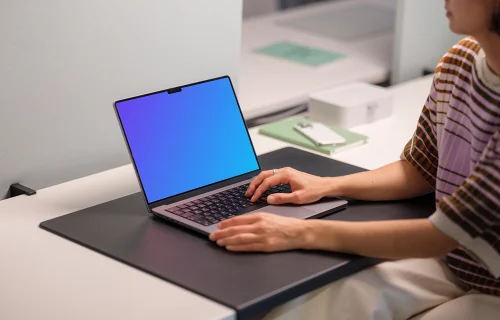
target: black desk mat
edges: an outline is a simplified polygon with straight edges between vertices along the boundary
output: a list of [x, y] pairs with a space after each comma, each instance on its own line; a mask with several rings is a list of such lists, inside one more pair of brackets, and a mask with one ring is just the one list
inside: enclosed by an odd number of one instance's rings
[[[379, 261], [372, 259], [333, 253], [296, 251], [272, 254], [258, 254], [230, 253], [216, 246], [204, 237], [153, 217], [147, 211], [140, 193], [125, 197], [44, 222], [40, 226], [49, 231], [122, 262], [199, 294], [236, 310], [239, 319], [256, 319], [274, 307], [333, 281], [373, 265]], [[329, 216], [323, 219], [354, 221], [418, 218], [430, 215], [435, 207], [432, 195], [423, 198], [402, 202], [383, 202], [379, 203], [351, 201], [347, 209]], [[363, 169], [293, 148], [286, 148], [260, 156], [262, 167], [268, 169], [289, 166], [309, 173], [326, 176], [343, 175], [363, 171]]]

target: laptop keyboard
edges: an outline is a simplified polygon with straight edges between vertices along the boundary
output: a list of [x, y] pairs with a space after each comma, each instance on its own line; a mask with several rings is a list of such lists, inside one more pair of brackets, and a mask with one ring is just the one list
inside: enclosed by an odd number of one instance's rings
[[244, 195], [248, 188], [249, 184], [245, 184], [240, 186], [187, 203], [171, 208], [165, 210], [187, 219], [205, 226], [209, 226], [229, 218], [259, 209], [268, 205], [266, 199], [268, 195], [276, 193], [291, 193], [290, 185], [280, 185], [269, 188], [254, 204]]

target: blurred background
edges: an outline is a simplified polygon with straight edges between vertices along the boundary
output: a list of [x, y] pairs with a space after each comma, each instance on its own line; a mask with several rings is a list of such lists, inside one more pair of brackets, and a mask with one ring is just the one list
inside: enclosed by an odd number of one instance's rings
[[244, 0], [243, 5], [243, 14], [244, 18], [250, 17], [263, 14], [270, 13], [280, 10], [284, 10], [295, 7], [311, 3], [325, 1], [329, 0]]

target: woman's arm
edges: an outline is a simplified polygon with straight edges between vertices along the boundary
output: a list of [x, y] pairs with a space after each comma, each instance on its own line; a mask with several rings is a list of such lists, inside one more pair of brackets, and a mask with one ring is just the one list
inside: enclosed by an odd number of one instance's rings
[[411, 164], [404, 160], [400, 160], [375, 170], [339, 177], [327, 178], [328, 184], [327, 196], [334, 197], [343, 197], [361, 200], [373, 201], [398, 200], [411, 198], [432, 192], [433, 188], [415, 168]]
[[377, 258], [390, 259], [441, 257], [458, 246], [457, 242], [438, 229], [427, 219], [367, 222], [353, 222], [314, 220], [304, 220], [264, 213], [257, 214], [240, 216], [221, 222], [218, 230], [210, 235], [211, 240], [231, 251], [258, 251], [271, 252], [295, 249], [322, 250], [348, 253]]
[[304, 221], [301, 238], [303, 242], [298, 246], [305, 249], [323, 250], [348, 253], [377, 258], [388, 259], [425, 258], [442, 256], [456, 248], [459, 243], [435, 227], [428, 219], [420, 219], [416, 220], [387, 221], [367, 222], [347, 222], [314, 220]]
[[303, 204], [314, 202], [324, 197], [344, 197], [362, 200], [377, 201], [406, 199], [422, 195], [430, 192], [434, 189], [418, 170], [405, 160], [400, 160], [379, 169], [345, 176], [323, 178], [315, 176], [289, 168], [281, 168], [276, 175], [270, 170], [261, 172], [251, 183], [246, 194], [253, 201], [258, 200], [268, 188], [280, 184], [289, 184], [294, 192], [286, 194], [273, 194], [267, 198], [269, 203], [275, 205], [288, 203]]

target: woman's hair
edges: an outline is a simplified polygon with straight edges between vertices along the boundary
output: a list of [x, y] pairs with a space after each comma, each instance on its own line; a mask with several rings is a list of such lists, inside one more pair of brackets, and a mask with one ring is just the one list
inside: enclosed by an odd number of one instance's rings
[[495, 12], [493, 15], [492, 20], [491, 31], [496, 32], [499, 36], [500, 34], [500, 1], [499, 1]]

